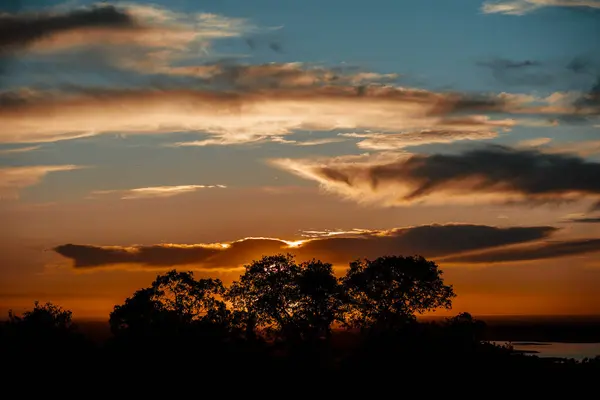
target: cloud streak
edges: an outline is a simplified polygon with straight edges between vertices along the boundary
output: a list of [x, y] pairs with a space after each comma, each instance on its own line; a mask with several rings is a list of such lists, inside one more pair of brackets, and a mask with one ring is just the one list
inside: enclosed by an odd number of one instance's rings
[[471, 254], [461, 255], [454, 257], [445, 258], [442, 262], [471, 264], [515, 262], [557, 258], [571, 256], [582, 255], [600, 251], [600, 239], [592, 238], [594, 239], [581, 239], [562, 241], [553, 241], [543, 242], [520, 246], [512, 246], [502, 249], [493, 250], [475, 254]]
[[511, 15], [524, 15], [542, 8], [549, 7], [574, 7], [583, 8], [600, 9], [600, 1], [596, 0], [503, 0], [499, 1], [486, 1], [482, 7], [482, 11], [487, 14], [492, 14], [497, 13]]
[[54, 251], [63, 256], [72, 259], [75, 268], [86, 268], [116, 265], [129, 265], [134, 264], [149, 267], [165, 267], [181, 265], [195, 265], [203, 269], [220, 268], [237, 268], [255, 258], [265, 255], [286, 252], [295, 254], [302, 259], [316, 257], [338, 264], [343, 264], [358, 258], [397, 254], [422, 254], [428, 257], [436, 257], [474, 250], [538, 240], [547, 237], [557, 230], [549, 226], [501, 228], [481, 225], [427, 225], [417, 227], [401, 228], [384, 231], [372, 231], [358, 230], [337, 235], [321, 236], [298, 241], [289, 241], [272, 238], [247, 238], [231, 242], [187, 245], [181, 244], [165, 244], [146, 246], [98, 246], [67, 244], [56, 247]]
[[[51, 71], [53, 66], [60, 67], [62, 58], [67, 60], [70, 69], [79, 70], [92, 69], [96, 71], [110, 69], [156, 74], [168, 73], [176, 69], [173, 65], [209, 56], [214, 41], [225, 38], [239, 37], [257, 29], [244, 19], [227, 17], [208, 13], [178, 13], [158, 6], [130, 3], [126, 4], [83, 7], [68, 11], [57, 9], [31, 13], [7, 14], [0, 17], [0, 52], [9, 53], [13, 56], [33, 55], [44, 61], [47, 70]], [[68, 62], [72, 58], [78, 59], [77, 63]], [[94, 62], [79, 62], [92, 58]]]
[[194, 192], [202, 189], [219, 188], [224, 188], [227, 186], [221, 185], [180, 185], [176, 186], [167, 186], [147, 187], [124, 190], [101, 190], [91, 192], [92, 196], [98, 195], [117, 194], [124, 200], [130, 200], [152, 198], [158, 198], [171, 197]]
[[325, 86], [319, 87], [241, 91], [202, 90], [198, 89], [82, 90], [66, 93], [54, 93], [30, 91], [0, 93], [0, 123], [3, 128], [0, 134], [0, 142], [45, 142], [111, 132], [130, 134], [143, 133], [200, 132], [212, 135], [208, 144], [253, 142], [271, 136], [283, 136], [299, 130], [371, 130], [394, 133], [410, 130], [477, 130], [504, 129], [516, 123], [510, 119], [494, 120], [482, 114], [508, 111], [520, 107], [525, 100], [518, 96], [472, 96], [456, 93], [438, 93], [419, 89], [384, 86], [355, 87], [343, 86]]
[[44, 165], [42, 166], [8, 167], [4, 168], [0, 168], [0, 199], [15, 199], [19, 197], [19, 191], [27, 187], [33, 186], [39, 183], [49, 173], [64, 171], [68, 171], [83, 168], [75, 165]]
[[536, 150], [516, 149], [500, 146], [490, 146], [467, 151], [461, 154], [435, 154], [431, 155], [389, 154], [343, 157], [327, 159], [277, 159], [270, 161], [274, 165], [306, 179], [316, 181], [327, 191], [361, 202], [369, 202], [387, 206], [406, 205], [416, 203], [532, 202], [537, 203], [566, 201], [587, 198], [600, 199], [600, 164], [571, 155], [561, 154], [546, 154]]
[[135, 22], [130, 15], [111, 6], [100, 6], [87, 9], [73, 11], [61, 14], [53, 13], [18, 14], [14, 15], [8, 14], [0, 14], [0, 53], [22, 49], [33, 44], [38, 41], [49, 40], [57, 35], [64, 34], [90, 29], [126, 29], [135, 27]]
[[[463, 140], [485, 140], [494, 139], [498, 134], [494, 131], [464, 131], [442, 130], [423, 130], [425, 131], [409, 132], [394, 134], [370, 133], [344, 133], [339, 135], [345, 137], [363, 139], [356, 143], [358, 147], [362, 149], [382, 151], [403, 149], [403, 148], [423, 145], [437, 143], [450, 143]], [[505, 123], [505, 126], [512, 126], [512, 123]], [[499, 122], [498, 126], [503, 126]]]
[[592, 223], [592, 224], [596, 223], [600, 223], [600, 216], [596, 217], [576, 217], [567, 219], [563, 222], [576, 223]]

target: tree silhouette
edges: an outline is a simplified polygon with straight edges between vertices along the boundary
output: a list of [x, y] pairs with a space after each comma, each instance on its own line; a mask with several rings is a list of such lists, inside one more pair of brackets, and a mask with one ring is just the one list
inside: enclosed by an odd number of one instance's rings
[[298, 290], [300, 294], [298, 307], [294, 315], [296, 321], [296, 325], [301, 327], [302, 332], [306, 339], [316, 340], [326, 338], [330, 338], [331, 332], [331, 326], [334, 321], [339, 318], [342, 304], [342, 289], [337, 278], [333, 275], [333, 268], [331, 264], [322, 262], [314, 259], [300, 264], [300, 274], [297, 279]]
[[455, 295], [451, 285], [445, 285], [441, 277], [442, 272], [435, 263], [419, 256], [408, 257], [396, 256], [387, 256], [371, 260], [358, 261], [352, 262], [342, 282], [347, 298], [345, 302], [345, 323], [349, 326], [373, 331], [388, 332], [394, 331], [404, 326], [409, 322], [414, 322], [418, 314], [441, 307], [451, 309], [452, 299]]
[[239, 281], [233, 283], [227, 295], [237, 312], [244, 316], [250, 330], [259, 329], [289, 341], [312, 340], [329, 336], [331, 324], [336, 317], [340, 306], [339, 294], [340, 288], [336, 278], [333, 274], [331, 265], [317, 260], [296, 264], [292, 255], [280, 255], [266, 256], [246, 266], [246, 270]]
[[32, 310], [24, 312], [20, 317], [9, 311], [8, 320], [4, 325], [2, 331], [2, 345], [4, 354], [22, 355], [26, 354], [30, 355], [34, 354], [39, 355], [59, 353], [65, 354], [80, 347], [84, 344], [83, 338], [77, 333], [76, 328], [72, 321], [72, 312], [51, 303], [41, 304], [36, 301]]
[[109, 320], [113, 334], [117, 336], [149, 336], [183, 334], [195, 328], [227, 328], [230, 321], [230, 313], [225, 304], [221, 299], [225, 291], [223, 284], [219, 279], [205, 279], [195, 280], [192, 272], [178, 272], [173, 270], [163, 275], [159, 275], [150, 287], [136, 291], [133, 296], [125, 300], [125, 304], [115, 306]]
[[26, 330], [36, 334], [44, 334], [45, 332], [66, 333], [71, 332], [74, 328], [72, 321], [72, 312], [64, 309], [49, 302], [42, 305], [36, 300], [33, 310], [24, 312], [22, 316], [17, 316], [10, 309], [9, 314], [9, 324], [17, 326], [18, 328]]

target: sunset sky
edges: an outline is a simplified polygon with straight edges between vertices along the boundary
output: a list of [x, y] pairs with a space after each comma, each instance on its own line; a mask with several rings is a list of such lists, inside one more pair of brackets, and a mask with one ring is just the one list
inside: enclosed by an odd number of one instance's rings
[[112, 307], [168, 269], [193, 270], [198, 277], [220, 277], [226, 284], [238, 278], [244, 264], [263, 255], [290, 251], [300, 260], [315, 257], [332, 263], [340, 275], [351, 260], [388, 255], [422, 255], [437, 262], [458, 295], [451, 313], [496, 314], [600, 314], [600, 4], [600, 0], [368, 0], [204, 0], [168, 0], [100, 3], [84, 1], [1, 0], [0, 13], [0, 314], [32, 306], [34, 300], [51, 301], [74, 311], [75, 318], [106, 318]]

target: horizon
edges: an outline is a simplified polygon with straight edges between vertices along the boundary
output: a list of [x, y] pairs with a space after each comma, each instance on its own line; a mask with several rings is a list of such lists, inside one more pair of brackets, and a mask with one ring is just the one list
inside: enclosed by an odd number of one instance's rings
[[475, 316], [600, 316], [600, 134], [600, 1], [560, 2], [545, 0], [433, 0], [405, 1], [311, 0], [285, 5], [275, 0], [199, 2], [190, 0], [118, 1], [8, 0], [0, 6], [0, 316], [29, 309], [35, 300], [54, 303], [72, 311], [75, 319], [98, 319], [167, 270], [194, 271], [196, 278], [218, 278], [230, 286], [250, 262], [268, 254], [291, 253], [299, 262], [315, 258], [332, 264], [339, 277], [352, 261], [390, 255], [420, 255], [437, 264], [457, 295], [444, 317], [467, 311]]

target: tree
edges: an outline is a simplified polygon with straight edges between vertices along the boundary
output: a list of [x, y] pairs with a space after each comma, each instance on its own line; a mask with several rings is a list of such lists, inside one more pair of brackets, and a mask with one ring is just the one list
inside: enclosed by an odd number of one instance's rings
[[33, 310], [24, 312], [20, 317], [9, 311], [8, 320], [4, 325], [2, 342], [7, 352], [17, 356], [27, 354], [38, 356], [59, 353], [66, 355], [67, 351], [79, 349], [84, 343], [83, 339], [77, 332], [72, 320], [72, 312], [49, 302], [43, 305], [36, 301]]
[[236, 310], [245, 316], [249, 330], [260, 329], [290, 341], [305, 340], [312, 340], [329, 335], [331, 324], [336, 317], [340, 306], [339, 295], [339, 285], [332, 271], [332, 265], [314, 259], [297, 265], [292, 254], [267, 256], [246, 266], [246, 270], [239, 281], [233, 283], [227, 295]]
[[205, 279], [195, 280], [192, 272], [178, 272], [173, 270], [163, 275], [159, 275], [150, 287], [136, 291], [132, 297], [125, 300], [125, 304], [116, 306], [110, 316], [111, 331], [116, 335], [152, 336], [159, 335], [177, 334], [187, 331], [194, 327], [214, 328], [218, 327], [223, 328], [229, 323], [230, 313], [221, 299], [225, 291], [223, 284], [219, 279]]
[[338, 279], [334, 276], [332, 265], [315, 259], [300, 264], [300, 274], [297, 281], [300, 296], [298, 308], [294, 316], [296, 321], [296, 324], [300, 326], [305, 336], [313, 340], [330, 337], [332, 323], [339, 317], [342, 304], [341, 297], [342, 292]]
[[452, 286], [445, 285], [441, 277], [442, 272], [435, 263], [419, 256], [408, 257], [396, 256], [387, 256], [371, 260], [358, 261], [352, 262], [342, 282], [347, 298], [345, 302], [345, 321], [348, 326], [377, 331], [394, 331], [415, 320], [417, 315], [440, 307], [451, 308], [452, 300], [455, 296]]
[[17, 316], [10, 309], [9, 314], [9, 324], [13, 325], [28, 331], [33, 334], [43, 334], [48, 332], [63, 333], [70, 333], [74, 328], [72, 321], [72, 312], [64, 309], [49, 302], [43, 305], [35, 300], [33, 310], [24, 312], [21, 317]]

